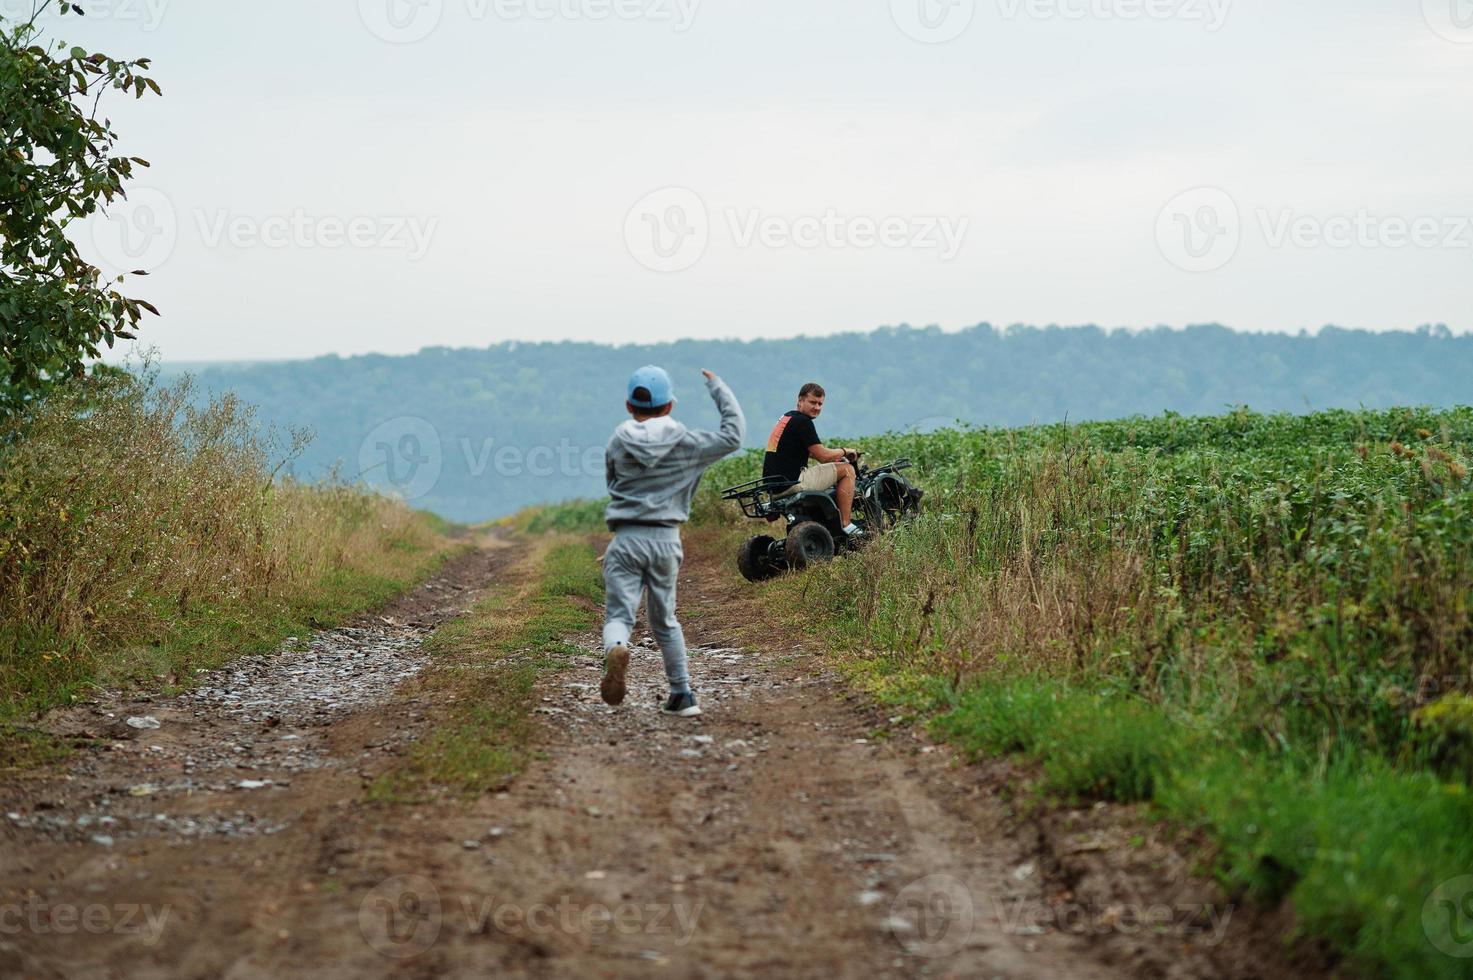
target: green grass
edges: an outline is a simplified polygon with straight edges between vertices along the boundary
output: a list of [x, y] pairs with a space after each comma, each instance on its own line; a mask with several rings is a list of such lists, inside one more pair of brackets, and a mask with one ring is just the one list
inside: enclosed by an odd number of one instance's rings
[[524, 565], [495, 585], [470, 614], [440, 627], [427, 643], [433, 661], [419, 682], [426, 699], [447, 706], [432, 731], [415, 745], [403, 763], [380, 776], [370, 788], [369, 799], [386, 803], [424, 802], [444, 793], [467, 799], [504, 786], [533, 758], [537, 726], [534, 714], [536, 681], [546, 673], [566, 667], [580, 650], [567, 639], [594, 626], [602, 596], [602, 579], [593, 548], [583, 540], [555, 536], [538, 541]]
[[[977, 755], [1020, 754], [1038, 761], [1041, 792], [1069, 800], [1141, 801], [1217, 842], [1215, 875], [1230, 894], [1268, 903], [1288, 899], [1303, 934], [1327, 939], [1355, 968], [1370, 974], [1409, 977], [1468, 976], [1468, 960], [1446, 954], [1447, 935], [1473, 934], [1471, 909], [1439, 903], [1438, 884], [1473, 873], [1473, 812], [1467, 787], [1473, 772], [1473, 481], [1473, 409], [1262, 415], [1241, 411], [1214, 418], [1167, 417], [1007, 430], [978, 429], [858, 440], [874, 459], [908, 455], [929, 498], [926, 515], [857, 556], [763, 588], [778, 617], [801, 610], [848, 635], [833, 656], [854, 681], [884, 702], [929, 714], [934, 733]], [[739, 523], [712, 490], [750, 477], [755, 455], [720, 463], [703, 486], [696, 511], [707, 522]]]
[[977, 755], [1019, 752], [1043, 757], [1046, 787], [1072, 798], [1114, 799], [1128, 802], [1149, 799], [1191, 746], [1163, 713], [1133, 698], [1087, 690], [1071, 689], [1047, 680], [1023, 678], [997, 683], [979, 682], [963, 690], [947, 712], [934, 718], [932, 731]]
[[604, 515], [607, 499], [591, 500], [572, 500], [530, 508], [520, 512], [509, 519], [512, 526], [523, 533], [534, 535], [550, 533], [593, 533], [605, 530]]
[[[1215, 731], [1186, 728], [1159, 707], [1115, 692], [1067, 686], [1045, 677], [975, 678], [959, 689], [934, 688], [926, 705], [932, 733], [978, 758], [1017, 753], [1040, 761], [1039, 790], [1071, 801], [1101, 799], [1149, 803], [1177, 825], [1206, 831], [1217, 847], [1210, 871], [1233, 901], [1293, 902], [1300, 934], [1327, 938], [1356, 966], [1371, 974], [1412, 978], [1467, 977], [1467, 961], [1448, 955], [1432, 941], [1448, 915], [1466, 926], [1466, 910], [1437, 906], [1437, 886], [1473, 871], [1473, 798], [1462, 784], [1444, 782], [1428, 772], [1407, 772], [1364, 754], [1331, 762], [1259, 752]], [[908, 697], [891, 698], [886, 703], [917, 706], [916, 686]]]

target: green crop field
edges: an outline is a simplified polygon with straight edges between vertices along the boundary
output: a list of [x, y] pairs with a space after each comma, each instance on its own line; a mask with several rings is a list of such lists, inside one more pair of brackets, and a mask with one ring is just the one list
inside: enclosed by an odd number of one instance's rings
[[[881, 697], [929, 713], [935, 733], [978, 753], [1021, 752], [1040, 761], [1046, 790], [1066, 797], [1153, 801], [1171, 819], [1206, 830], [1220, 846], [1211, 872], [1236, 896], [1292, 901], [1301, 930], [1328, 939], [1358, 968], [1409, 977], [1466, 976], [1468, 937], [1457, 935], [1457, 905], [1473, 870], [1473, 699], [1469, 698], [1473, 584], [1473, 409], [1262, 415], [1244, 411], [1208, 418], [1163, 417], [1014, 429], [973, 429], [857, 440], [872, 461], [908, 455], [914, 480], [930, 492], [924, 515], [863, 553], [810, 572], [801, 602], [851, 638], [838, 655], [854, 677]], [[727, 459], [706, 478], [698, 516], [742, 526], [714, 490], [753, 476], [758, 456]], [[764, 585], [776, 602], [797, 592], [786, 579]]]

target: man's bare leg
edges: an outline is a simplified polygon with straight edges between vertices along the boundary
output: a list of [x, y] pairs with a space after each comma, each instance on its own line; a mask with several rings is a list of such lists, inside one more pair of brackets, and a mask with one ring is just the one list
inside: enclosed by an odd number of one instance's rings
[[852, 511], [852, 506], [855, 490], [855, 470], [847, 463], [839, 463], [835, 465], [837, 470], [836, 489], [836, 495], [840, 516], [840, 525], [846, 527], [851, 523]]

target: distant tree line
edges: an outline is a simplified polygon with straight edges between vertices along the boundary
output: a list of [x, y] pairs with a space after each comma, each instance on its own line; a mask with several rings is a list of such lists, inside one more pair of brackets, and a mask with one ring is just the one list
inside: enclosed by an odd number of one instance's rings
[[675, 379], [679, 418], [696, 427], [717, 423], [698, 372], [706, 366], [723, 375], [737, 393], [749, 417], [749, 445], [762, 445], [776, 416], [792, 407], [800, 384], [817, 379], [829, 393], [818, 431], [826, 438], [911, 429], [931, 430], [956, 421], [989, 425], [1116, 418], [1142, 413], [1218, 414], [1241, 404], [1262, 412], [1407, 405], [1449, 406], [1473, 401], [1473, 338], [1437, 326], [1381, 333], [1327, 327], [1314, 334], [1249, 334], [1215, 325], [1130, 331], [1083, 327], [994, 327], [984, 324], [958, 332], [902, 327], [816, 338], [743, 341], [689, 341], [617, 347], [590, 343], [503, 343], [482, 349], [427, 348], [411, 356], [331, 356], [289, 363], [214, 366], [198, 373], [204, 390], [230, 389], [260, 409], [261, 420], [284, 427], [311, 426], [317, 437], [293, 466], [297, 475], [314, 478], [337, 464], [342, 474], [405, 493], [415, 504], [460, 521], [503, 515], [528, 504], [602, 492], [601, 451], [613, 426], [623, 419], [624, 378], [644, 362], [662, 364]]

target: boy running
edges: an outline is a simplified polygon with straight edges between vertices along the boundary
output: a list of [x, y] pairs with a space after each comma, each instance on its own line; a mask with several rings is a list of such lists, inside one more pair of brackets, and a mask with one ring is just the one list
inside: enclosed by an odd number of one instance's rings
[[677, 577], [684, 554], [678, 527], [687, 520], [694, 491], [704, 471], [716, 461], [739, 448], [745, 436], [745, 422], [740, 406], [728, 386], [710, 371], [701, 371], [722, 418], [718, 432], [692, 431], [669, 416], [675, 404], [670, 378], [662, 368], [647, 365], [634, 373], [628, 381], [626, 407], [633, 417], [617, 427], [606, 449], [606, 480], [611, 500], [606, 510], [606, 524], [615, 535], [604, 556], [606, 615], [603, 636], [607, 667], [600, 687], [604, 702], [619, 705], [626, 696], [626, 675], [630, 657], [628, 644], [642, 593], [647, 593], [649, 625], [660, 647], [671, 693], [662, 710], [685, 718], [701, 714], [689, 682], [683, 632], [675, 614]]

